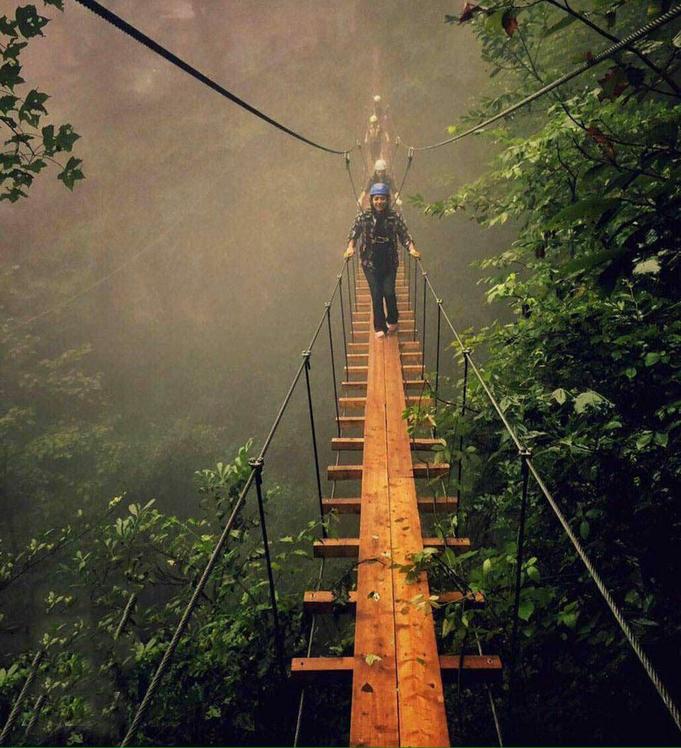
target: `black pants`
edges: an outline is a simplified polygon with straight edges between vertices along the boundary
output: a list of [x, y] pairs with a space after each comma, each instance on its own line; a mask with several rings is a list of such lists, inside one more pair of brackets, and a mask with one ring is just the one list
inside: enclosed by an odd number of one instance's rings
[[[387, 331], [386, 322], [390, 324], [396, 324], [398, 320], [398, 313], [395, 286], [397, 270], [391, 269], [384, 272], [363, 269], [369, 286], [372, 300], [374, 327], [374, 331]], [[387, 320], [383, 301], [384, 299], [387, 310]]]

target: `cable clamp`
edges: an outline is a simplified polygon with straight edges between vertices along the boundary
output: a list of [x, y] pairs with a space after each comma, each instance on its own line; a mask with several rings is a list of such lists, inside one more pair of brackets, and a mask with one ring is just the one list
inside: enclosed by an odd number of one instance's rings
[[256, 472], [256, 481], [261, 482], [261, 476], [264, 464], [264, 459], [260, 457], [255, 457], [248, 460], [249, 467]]
[[462, 352], [464, 356], [469, 356], [472, 354], [472, 350], [470, 347], [467, 347], [463, 348]]
[[302, 351], [301, 356], [306, 359], [308, 363], [312, 353], [310, 349], [306, 350]]
[[532, 456], [532, 450], [526, 447], [522, 447], [518, 450], [518, 454], [520, 458], [524, 461], [525, 461], [529, 460]]
[[328, 301], [324, 303], [324, 308], [326, 309], [330, 309], [332, 305], [331, 302]]

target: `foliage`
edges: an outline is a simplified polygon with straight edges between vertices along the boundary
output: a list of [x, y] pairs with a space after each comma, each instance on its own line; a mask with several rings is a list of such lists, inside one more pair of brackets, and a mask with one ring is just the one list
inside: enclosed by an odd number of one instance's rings
[[[113, 500], [102, 518], [91, 518], [87, 533], [80, 533], [78, 543], [62, 546], [59, 575], [42, 594], [46, 624], [40, 645], [45, 654], [38, 670], [37, 682], [13, 736], [18, 745], [29, 723], [39, 693], [46, 699], [30, 739], [50, 744], [109, 744], [120, 739], [166, 647], [184, 607], [250, 471], [246, 445], [232, 463], [197, 472], [197, 488], [202, 497], [203, 517], [184, 520], [157, 511], [153, 502], [125, 504], [121, 496]], [[268, 583], [257, 521], [242, 513], [230, 533], [227, 548], [220, 558], [137, 739], [150, 744], [249, 744], [278, 743], [289, 739], [290, 719], [284, 718], [290, 705], [281, 685], [273, 635]], [[285, 587], [284, 577], [305, 571], [314, 526], [272, 545], [273, 565], [278, 589]], [[300, 646], [299, 592], [279, 596], [278, 604], [286, 651], [290, 653]], [[5, 709], [16, 698], [28, 672], [30, 656], [24, 653], [0, 671], [0, 698]], [[6, 623], [13, 624], [13, 613], [6, 611]], [[38, 538], [30, 545], [39, 547], [46, 540]]]
[[[641, 45], [641, 54], [627, 50], [605, 68], [579, 79], [508, 124], [488, 133], [499, 149], [486, 175], [440, 202], [414, 201], [438, 218], [465, 210], [486, 227], [509, 222], [517, 227], [517, 238], [502, 255], [486, 260], [489, 302], [505, 302], [514, 314], [511, 323], [494, 323], [465, 342], [486, 352], [485, 378], [523, 442], [533, 449], [534, 461], [666, 682], [677, 682], [670, 663], [681, 639], [681, 626], [673, 601], [678, 593], [676, 548], [681, 540], [681, 514], [675, 498], [681, 479], [681, 378], [679, 223], [681, 162], [679, 146], [678, 29], [671, 25]], [[521, 713], [514, 713], [512, 740], [563, 743], [667, 742], [674, 731], [651, 687], [542, 496], [530, 491], [519, 613], [521, 650]], [[488, 649], [509, 656], [521, 486], [518, 454], [482, 390], [473, 377], [465, 416], [457, 406], [438, 410], [438, 432], [447, 438], [446, 458], [464, 463], [463, 505], [457, 521], [478, 546], [468, 554], [431, 561], [433, 580], [487, 595], [486, 611], [460, 605], [443, 610], [442, 634], [453, 652], [472, 645], [471, 624]], [[554, 1], [521, 5], [497, 1], [483, 6], [466, 6], [457, 21], [472, 24], [485, 56], [502, 82], [499, 93], [470, 113], [477, 120], [518, 99], [518, 87], [532, 89], [564, 72], [570, 56], [583, 59], [595, 45], [623, 37], [662, 10], [658, 3], [583, 2], [578, 11]], [[470, 741], [493, 739], [475, 720], [489, 719], [481, 696], [462, 728]]]
[[[45, 105], [50, 96], [35, 87], [24, 93], [25, 80], [22, 76], [21, 55], [32, 39], [41, 36], [50, 19], [38, 12], [34, 4], [17, 6], [13, 17], [5, 15], [0, 17], [0, 118], [5, 134], [0, 155], [0, 200], [16, 201], [26, 196], [36, 176], [53, 163], [60, 169], [57, 177], [70, 191], [84, 176], [81, 167], [82, 161], [71, 155], [65, 162], [59, 160], [62, 155], [70, 153], [79, 136], [70, 124], [53, 125], [45, 122], [48, 113]], [[63, 0], [44, 0], [44, 4], [63, 10]]]

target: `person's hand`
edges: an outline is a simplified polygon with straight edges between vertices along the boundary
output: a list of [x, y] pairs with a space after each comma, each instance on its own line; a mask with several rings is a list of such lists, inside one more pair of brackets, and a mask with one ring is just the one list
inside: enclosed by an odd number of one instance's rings
[[345, 259], [349, 259], [354, 255], [355, 251], [353, 247], [349, 247], [345, 250], [344, 255], [343, 255]]
[[419, 258], [422, 256], [421, 255], [420, 251], [416, 249], [416, 247], [412, 245], [409, 250], [409, 254], [413, 257], [415, 258]]

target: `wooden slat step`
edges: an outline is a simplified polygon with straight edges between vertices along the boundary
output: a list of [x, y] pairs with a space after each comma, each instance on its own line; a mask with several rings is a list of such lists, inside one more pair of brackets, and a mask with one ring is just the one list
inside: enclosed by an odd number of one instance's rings
[[[331, 440], [331, 446], [333, 450], [340, 451], [346, 450], [351, 451], [358, 451], [363, 449], [364, 441], [364, 437], [333, 437]], [[443, 446], [447, 443], [443, 439], [416, 437], [410, 440], [411, 449], [414, 451], [427, 451], [432, 450], [437, 446]]]
[[415, 351], [404, 351], [400, 353], [402, 362], [417, 362], [422, 360], [422, 353]]
[[[396, 278], [395, 288], [402, 290], [409, 290], [411, 284], [408, 284], [404, 279]], [[364, 281], [359, 281], [356, 285], [356, 289], [364, 291], [368, 291], [370, 286]]]
[[[363, 470], [363, 466], [361, 465], [331, 465], [327, 467], [327, 479], [331, 481], [342, 480], [358, 480], [362, 478]], [[450, 468], [449, 464], [445, 463], [425, 463], [421, 462], [413, 465], [413, 477], [431, 479], [448, 475]]]
[[[423, 369], [422, 364], [407, 364], [403, 363], [401, 367], [404, 374], [421, 373]], [[402, 355], [407, 355], [406, 353]]]
[[364, 408], [366, 404], [366, 397], [339, 397], [338, 400], [340, 407], [357, 409], [358, 408]]
[[[397, 301], [397, 308], [400, 314], [404, 312], [411, 311], [411, 306], [406, 302]], [[371, 304], [365, 303], [357, 303], [356, 311], [360, 312], [364, 312], [371, 311]]]
[[[352, 324], [354, 329], [356, 333], [360, 331], [367, 331], [371, 324], [369, 320], [355, 320]], [[398, 324], [399, 324], [401, 330], [413, 330], [414, 324], [415, 321], [413, 319], [409, 320], [404, 320], [400, 317]]]
[[[352, 335], [354, 342], [368, 342], [369, 336], [374, 334], [373, 329], [371, 332], [367, 331], [355, 331]], [[413, 339], [413, 331], [400, 328], [397, 333], [401, 342], [405, 342]]]
[[[305, 612], [313, 614], [327, 614], [334, 611], [335, 593], [329, 590], [320, 590], [318, 591], [304, 591], [304, 597], [303, 604]], [[485, 599], [483, 593], [468, 593], [465, 595], [458, 591], [453, 591], [439, 594], [437, 602], [443, 605], [461, 602], [465, 596], [467, 603], [467, 607], [483, 608], [485, 604]], [[349, 591], [348, 598], [346, 605], [351, 608], [355, 608], [357, 601], [357, 590]]]
[[[366, 390], [367, 386], [367, 380], [345, 380], [341, 382], [341, 386], [347, 389], [357, 391], [362, 390]], [[422, 379], [406, 379], [402, 381], [405, 388], [422, 389], [426, 386], [426, 381]]]
[[414, 478], [433, 478], [447, 476], [450, 470], [450, 465], [447, 463], [429, 463], [421, 462], [413, 465], [413, 472]]
[[423, 408], [427, 408], [432, 406], [433, 402], [432, 398], [425, 396], [413, 395], [409, 395], [405, 397], [406, 405], [409, 406], [419, 405]]
[[402, 353], [407, 351], [412, 352], [420, 352], [421, 346], [421, 342], [417, 340], [415, 341], [400, 341], [400, 347]]
[[[318, 558], [357, 558], [359, 554], [359, 538], [328, 538], [313, 542], [313, 555]], [[424, 548], [435, 548], [440, 550], [446, 547], [456, 551], [466, 551], [470, 549], [470, 538], [463, 538], [449, 537], [444, 540], [437, 537], [423, 537], [422, 542]]]
[[[359, 514], [361, 511], [361, 498], [358, 497], [354, 498], [328, 498], [322, 500], [322, 508], [325, 513], [335, 511], [340, 514]], [[419, 510], [427, 513], [438, 512], [453, 512], [456, 508], [458, 499], [455, 497], [439, 497], [436, 499], [425, 497], [417, 498], [417, 502]]]
[[359, 426], [363, 427], [365, 422], [364, 416], [340, 416], [335, 420], [342, 426], [340, 427], [347, 426], [349, 427], [354, 426]]
[[[368, 293], [366, 294], [358, 294], [356, 300], [358, 305], [363, 304], [371, 304], [371, 297]], [[396, 296], [398, 303], [407, 303], [409, 300], [409, 294], [405, 291], [397, 291]]]
[[[366, 321], [370, 319], [371, 314], [371, 310], [357, 310], [353, 312], [353, 320], [360, 321]], [[400, 322], [403, 320], [409, 321], [413, 321], [415, 314], [412, 309], [401, 311], [400, 316]]]
[[[310, 684], [318, 682], [350, 682], [354, 670], [355, 656], [347, 657], [329, 657], [293, 658], [291, 664], [291, 677], [301, 684]], [[440, 655], [439, 660], [443, 677], [457, 677], [463, 664], [462, 678], [466, 684], [477, 682], [499, 682], [503, 669], [501, 659], [495, 655], [466, 655], [462, 658], [458, 655]]]
[[368, 360], [368, 353], [352, 353], [348, 352], [348, 360], [350, 363], [367, 362]]

